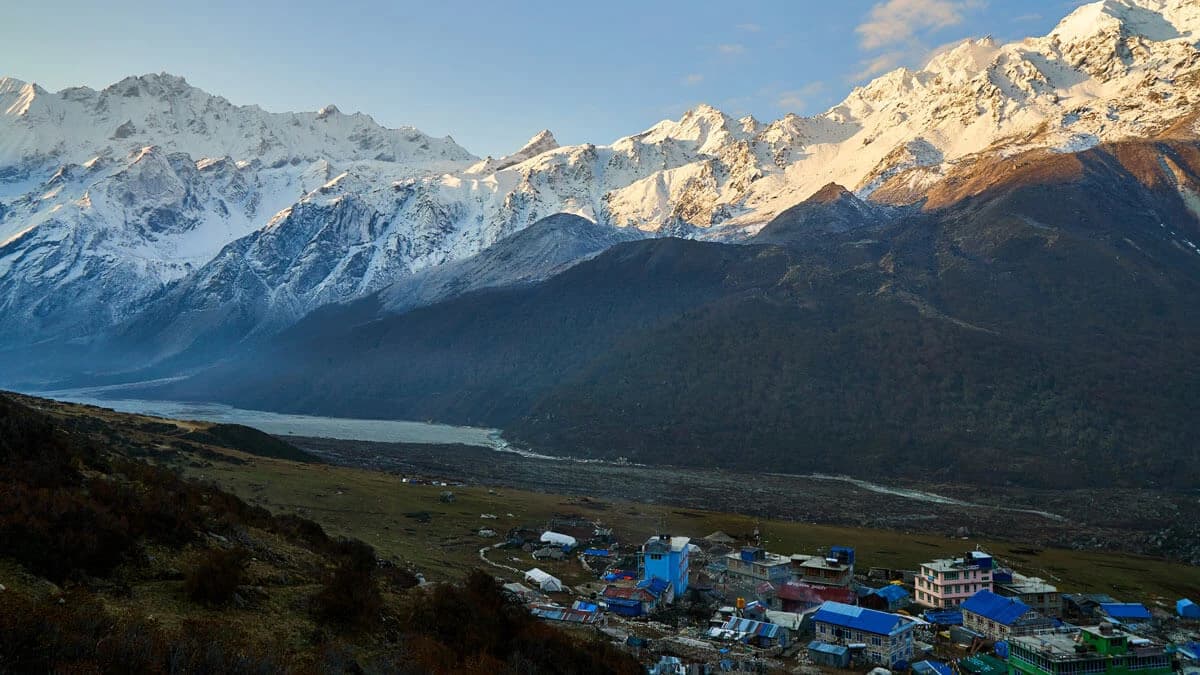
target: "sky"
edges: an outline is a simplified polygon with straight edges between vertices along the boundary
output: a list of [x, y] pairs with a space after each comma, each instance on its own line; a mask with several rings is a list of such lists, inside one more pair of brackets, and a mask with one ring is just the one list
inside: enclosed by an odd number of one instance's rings
[[1046, 34], [1079, 0], [703, 0], [451, 2], [208, 0], [201, 2], [50, 0], [35, 3], [5, 0], [0, 33], [0, 74], [34, 82], [51, 91], [81, 84], [99, 89], [134, 73], [169, 72], [237, 104], [257, 104], [270, 111], [315, 110], [333, 102], [345, 113], [364, 111], [386, 126], [412, 125], [433, 136], [449, 135], [474, 154], [499, 156], [514, 151], [539, 130], [549, 127], [561, 144], [606, 143], [681, 114], [698, 103], [709, 103], [732, 115], [771, 120], [788, 113], [816, 114], [839, 102], [853, 87], [897, 66], [919, 66], [936, 50], [964, 38], [991, 35], [1002, 42]]

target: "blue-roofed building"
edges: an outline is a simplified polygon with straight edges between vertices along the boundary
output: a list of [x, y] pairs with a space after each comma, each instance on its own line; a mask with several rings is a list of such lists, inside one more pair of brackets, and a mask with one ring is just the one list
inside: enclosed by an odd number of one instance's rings
[[636, 584], [636, 588], [645, 590], [655, 597], [661, 602], [669, 604], [673, 601], [674, 595], [671, 582], [658, 577], [654, 577], [647, 579], [643, 579]]
[[675, 537], [667, 535], [660, 535], [649, 538], [642, 548], [642, 580], [658, 578], [669, 582], [674, 592], [672, 599], [667, 599], [668, 604], [676, 596], [682, 597], [687, 592], [689, 572], [689, 549], [690, 539], [686, 537]]
[[909, 605], [911, 601], [911, 595], [902, 587], [893, 583], [878, 589], [873, 589], [859, 597], [858, 602], [860, 606], [885, 611], [895, 611]]
[[1013, 635], [1025, 635], [1036, 631], [1054, 627], [1053, 621], [1017, 599], [1002, 596], [990, 591], [981, 591], [966, 600], [960, 605], [963, 615], [963, 626], [994, 640], [1004, 640]]
[[1115, 602], [1111, 603], [1100, 603], [1098, 612], [1104, 617], [1115, 623], [1122, 624], [1140, 624], [1149, 622], [1153, 619], [1150, 611], [1143, 605], [1139, 603], [1132, 603]]
[[1114, 603], [1119, 602], [1111, 596], [1106, 594], [1064, 594], [1062, 598], [1064, 610], [1064, 618], [1080, 621], [1092, 620], [1098, 614], [1100, 603]]
[[923, 613], [924, 620], [937, 626], [946, 627], [963, 625], [962, 609], [946, 609], [944, 610], [929, 610]]
[[816, 639], [826, 643], [842, 645], [864, 645], [863, 655], [869, 662], [891, 668], [911, 661], [913, 654], [913, 630], [916, 623], [910, 618], [885, 612], [833, 602], [825, 602], [814, 612], [813, 621]]
[[674, 596], [669, 581], [658, 578], [640, 580], [634, 586], [610, 584], [603, 590], [602, 595], [609, 611], [622, 616], [633, 617], [649, 614], [656, 610], [660, 605], [669, 603]]
[[1180, 599], [1176, 602], [1176, 610], [1179, 617], [1186, 619], [1200, 619], [1200, 606], [1191, 600], [1186, 598]]

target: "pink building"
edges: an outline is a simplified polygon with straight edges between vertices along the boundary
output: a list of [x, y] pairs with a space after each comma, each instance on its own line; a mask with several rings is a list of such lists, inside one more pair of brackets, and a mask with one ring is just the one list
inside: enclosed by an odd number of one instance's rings
[[982, 590], [992, 591], [993, 562], [991, 556], [981, 551], [973, 551], [960, 558], [940, 559], [921, 565], [920, 572], [915, 579], [914, 600], [920, 605], [931, 608], [956, 608], [965, 600]]

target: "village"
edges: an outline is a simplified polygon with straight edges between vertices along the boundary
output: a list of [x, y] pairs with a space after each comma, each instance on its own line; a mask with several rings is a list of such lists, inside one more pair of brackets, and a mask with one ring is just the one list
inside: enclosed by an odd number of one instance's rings
[[[743, 541], [720, 531], [694, 537], [665, 532], [634, 543], [621, 542], [612, 529], [578, 515], [558, 517], [538, 527], [513, 527], [503, 536], [484, 523], [478, 535], [502, 540], [479, 551], [480, 559], [498, 569], [507, 590], [536, 616], [570, 630], [598, 634], [633, 651], [654, 675], [732, 672], [848, 672], [995, 675], [1075, 675], [1083, 673], [1200, 674], [1200, 605], [1184, 597], [1168, 607], [1125, 601], [1105, 594], [1069, 592], [1042, 578], [1027, 575], [980, 549], [950, 547], [913, 570], [872, 567], [856, 558], [856, 549], [832, 543], [817, 552], [787, 553], [767, 551], [757, 529]], [[583, 580], [571, 586], [563, 582], [566, 576]]]

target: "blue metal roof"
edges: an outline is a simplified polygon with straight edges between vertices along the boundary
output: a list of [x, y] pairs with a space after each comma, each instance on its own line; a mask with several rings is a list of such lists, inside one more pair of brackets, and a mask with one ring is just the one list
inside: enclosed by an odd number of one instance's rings
[[813, 622], [820, 622], [867, 632], [880, 635], [889, 635], [899, 630], [911, 627], [914, 624], [902, 620], [898, 615], [830, 601], [825, 601], [813, 616]]
[[900, 586], [894, 584], [890, 584], [881, 588], [870, 591], [874, 594], [884, 598], [890, 602], [897, 602], [909, 597], [909, 593]]
[[1006, 626], [1012, 625], [1015, 621], [1032, 609], [1018, 600], [999, 595], [983, 589], [959, 605], [963, 611], [972, 613]]
[[1101, 603], [1100, 607], [1103, 612], [1114, 619], [1126, 620], [1131, 619], [1151, 619], [1151, 614], [1145, 606], [1139, 603]]
[[814, 640], [808, 644], [807, 648], [810, 650], [823, 653], [839, 656], [844, 656], [848, 651], [848, 647], [841, 645], [835, 645], [824, 642], [818, 640]]
[[923, 615], [925, 620], [931, 623], [946, 626], [961, 626], [963, 623], [962, 611], [959, 609], [944, 609], [940, 610], [926, 610]]
[[654, 577], [637, 582], [637, 587], [648, 591], [656, 597], [661, 596], [670, 586], [670, 582], [657, 577]]

